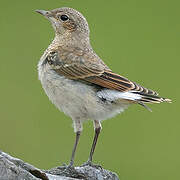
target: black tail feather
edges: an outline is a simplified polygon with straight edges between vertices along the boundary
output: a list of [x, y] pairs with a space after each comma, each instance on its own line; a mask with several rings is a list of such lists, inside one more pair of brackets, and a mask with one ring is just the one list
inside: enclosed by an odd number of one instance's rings
[[165, 98], [154, 95], [147, 94], [140, 92], [133, 92], [133, 93], [141, 95], [141, 99], [139, 99], [140, 102], [149, 103], [154, 103], [169, 102], [170, 104], [171, 100], [166, 98]]

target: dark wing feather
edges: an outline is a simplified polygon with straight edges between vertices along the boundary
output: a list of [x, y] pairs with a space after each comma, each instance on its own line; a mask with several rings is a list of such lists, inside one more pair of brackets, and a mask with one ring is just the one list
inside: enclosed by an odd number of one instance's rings
[[111, 89], [116, 90], [123, 92], [123, 91], [127, 91], [131, 90], [134, 86], [134, 84], [132, 82], [125, 78], [110, 71], [105, 71], [99, 76], [92, 76], [84, 79], [84, 80], [89, 82], [92, 83], [102, 86], [102, 87]]
[[[53, 53], [53, 57], [52, 55], [47, 57], [49, 63], [54, 71], [60, 75], [62, 75], [70, 79], [75, 80], [79, 80], [100, 86], [104, 88], [112, 89], [113, 90], [117, 90], [121, 92], [125, 92], [129, 91], [133, 93], [138, 94], [142, 96], [142, 102], [157, 102], [168, 101], [168, 100], [157, 96], [159, 95], [154, 91], [143, 87], [133, 82], [122, 76], [112, 72], [101, 60], [99, 57], [91, 54], [85, 56], [81, 55], [75, 51], [73, 51], [73, 57], [71, 53], [70, 52], [70, 57], [66, 56], [66, 58], [62, 61], [61, 59], [64, 57], [62, 53], [57, 52]], [[72, 58], [72, 56], [75, 60], [74, 62]]]
[[140, 93], [144, 94], [157, 96], [158, 94], [156, 92], [149, 89], [143, 87], [133, 82], [122, 76], [112, 72], [113, 71], [109, 71], [105, 70], [100, 76], [96, 77], [91, 77], [85, 78], [85, 80], [99, 85], [103, 87], [105, 87], [111, 89], [117, 90], [122, 92], [129, 91], [133, 92]]
[[98, 76], [102, 73], [104, 72], [101, 70], [94, 71], [94, 70], [81, 65], [81, 66], [75, 64], [73, 65], [63, 66], [57, 69], [54, 70], [58, 73], [58, 74], [66, 76], [67, 78], [76, 80], [81, 79], [88, 78], [86, 77]]

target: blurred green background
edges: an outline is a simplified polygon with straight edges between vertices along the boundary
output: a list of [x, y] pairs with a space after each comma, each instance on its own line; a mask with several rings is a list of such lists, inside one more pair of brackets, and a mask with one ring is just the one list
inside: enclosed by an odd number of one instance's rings
[[[50, 102], [42, 89], [40, 82], [37, 76], [37, 63], [43, 52], [51, 42], [54, 36], [54, 32], [48, 21], [33, 10], [37, 9], [52, 9], [65, 6], [73, 7], [83, 13], [89, 23], [91, 31], [91, 43], [97, 53], [115, 72], [119, 73], [140, 84], [158, 91], [160, 95], [173, 99], [173, 104], [164, 103], [156, 105], [150, 105], [154, 113], [151, 113], [139, 106], [133, 106], [120, 115], [110, 120], [104, 121], [103, 128], [94, 157], [94, 162], [101, 164], [105, 168], [109, 169], [118, 173], [121, 180], [180, 180], [180, 115], [179, 111], [180, 103], [180, 89], [179, 80], [180, 74], [179, 69], [180, 49], [180, 1], [176, 0], [153, 0], [149, 1], [139, 0], [123, 0], [119, 1], [115, 0], [108, 1], [102, 0], [53, 0], [49, 1], [39, 0], [35, 0], [27, 1], [23, 0], [9, 1], [1, 0], [0, 13], [0, 98], [0, 149], [12, 155], [20, 158], [40, 168], [45, 169], [60, 165], [69, 161], [74, 141], [74, 135], [71, 123], [71, 119], [60, 112]], [[92, 123], [89, 122], [84, 124], [84, 129], [77, 152], [75, 161], [78, 166], [86, 161], [88, 157], [94, 133]]]

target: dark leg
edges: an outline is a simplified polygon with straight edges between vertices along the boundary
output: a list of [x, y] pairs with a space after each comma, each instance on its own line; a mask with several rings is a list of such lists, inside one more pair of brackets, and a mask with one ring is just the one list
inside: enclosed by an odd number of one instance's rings
[[93, 142], [90, 153], [88, 161], [88, 164], [91, 164], [92, 162], [92, 160], [95, 149], [98, 138], [99, 135], [102, 128], [100, 122], [95, 120], [94, 123], [95, 133]]
[[76, 131], [76, 136], [75, 143], [73, 148], [71, 157], [69, 166], [72, 167], [74, 163], [74, 159], [76, 150], [77, 148], [77, 144], [78, 144], [81, 132], [79, 130], [77, 133]]
[[74, 160], [75, 154], [79, 140], [82, 129], [81, 123], [77, 122], [76, 125], [79, 124], [79, 126], [75, 126], [76, 137], [74, 145], [72, 152], [72, 153], [69, 165], [68, 166], [64, 165], [66, 166], [61, 168], [63, 168], [63, 170], [64, 171], [60, 172], [60, 175], [69, 177], [73, 176], [72, 177], [74, 176], [75, 178], [76, 176], [80, 178], [81, 179], [86, 179], [86, 178], [85, 174], [81, 173], [76, 171], [73, 165], [74, 165]]
[[95, 128], [95, 134], [93, 142], [90, 153], [88, 161], [90, 164], [92, 161], [92, 160], [95, 149], [98, 137], [101, 130], [101, 128], [97, 128], [96, 130]]

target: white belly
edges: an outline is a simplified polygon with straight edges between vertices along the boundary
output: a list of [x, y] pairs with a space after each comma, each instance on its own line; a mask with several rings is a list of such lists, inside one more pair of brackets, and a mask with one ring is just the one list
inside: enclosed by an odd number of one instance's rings
[[39, 78], [46, 93], [49, 98], [52, 102], [59, 110], [63, 111], [66, 115], [70, 116], [73, 120], [78, 118], [82, 121], [90, 119], [93, 120], [104, 120], [113, 116], [123, 111], [128, 105], [128, 103], [123, 101], [121, 102], [115, 103], [111, 103], [111, 101], [105, 101], [107, 102], [102, 101], [100, 97], [98, 97], [97, 93], [94, 87], [92, 86], [87, 85], [83, 83], [65, 78], [64, 76], [60, 76], [55, 72], [54, 71], [49, 69], [47, 65], [41, 66], [39, 64]]

